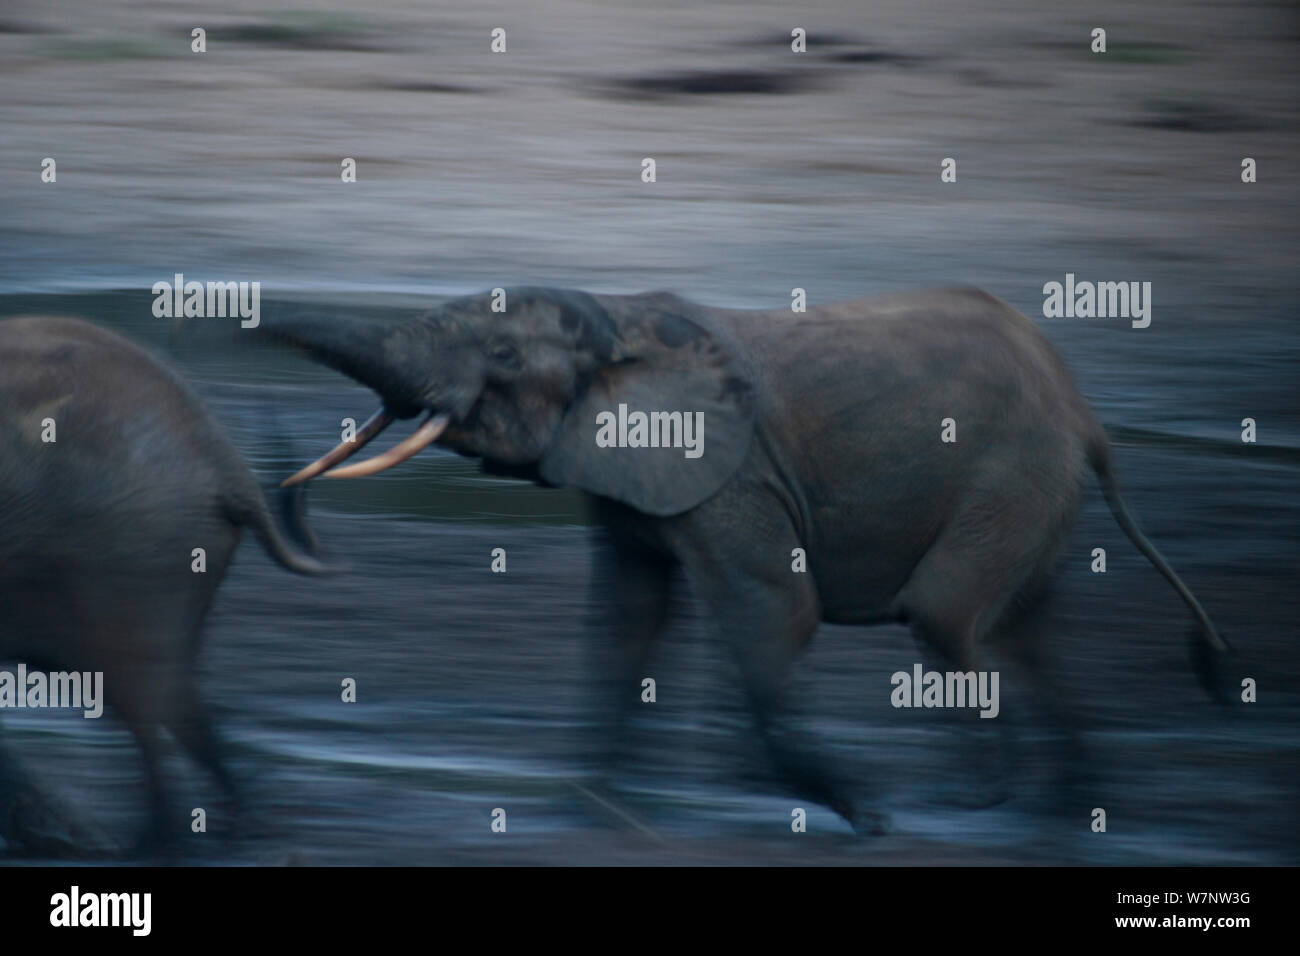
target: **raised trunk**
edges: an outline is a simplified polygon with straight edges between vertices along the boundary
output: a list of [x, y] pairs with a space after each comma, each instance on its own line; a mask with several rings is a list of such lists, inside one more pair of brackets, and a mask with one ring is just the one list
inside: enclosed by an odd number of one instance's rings
[[411, 417], [421, 409], [426, 376], [421, 360], [427, 353], [427, 342], [419, 324], [399, 324], [360, 320], [336, 320], [305, 316], [273, 318], [264, 317], [259, 330], [263, 337], [296, 347], [315, 360], [339, 371], [376, 391], [390, 410], [400, 417]]

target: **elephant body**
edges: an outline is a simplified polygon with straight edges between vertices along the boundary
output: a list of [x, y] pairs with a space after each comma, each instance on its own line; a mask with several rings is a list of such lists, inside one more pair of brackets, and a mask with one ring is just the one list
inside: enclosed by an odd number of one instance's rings
[[[1040, 587], [1077, 516], [1086, 475], [1095, 472], [1119, 525], [1183, 597], [1201, 624], [1201, 640], [1211, 659], [1227, 649], [1196, 600], [1139, 530], [1115, 488], [1107, 439], [1061, 359], [1032, 321], [992, 295], [968, 288], [912, 293], [813, 308], [803, 314], [709, 309], [665, 293], [623, 296], [528, 288], [507, 290], [503, 313], [488, 295], [454, 300], [411, 322], [387, 326], [282, 318], [266, 331], [375, 389], [385, 404], [379, 423], [428, 411], [420, 431], [395, 453], [329, 473], [339, 477], [372, 473], [432, 441], [483, 460], [489, 470], [587, 491], [613, 548], [611, 559], [594, 564], [593, 596], [616, 596], [595, 641], [598, 696], [609, 716], [599, 740], [611, 760], [618, 755], [625, 712], [636, 703], [649, 651], [663, 625], [675, 568], [683, 568], [742, 675], [757, 722], [780, 771], [797, 791], [828, 804], [861, 829], [878, 830], [880, 818], [860, 810], [810, 743], [795, 740], [781, 727], [788, 667], [822, 620], [846, 624], [908, 623], [919, 643], [963, 671], [975, 670], [984, 638], [1017, 627], [1018, 612]], [[600, 422], [617, 408], [701, 415], [704, 452], [694, 459], [675, 447], [611, 447], [599, 438]], [[354, 451], [341, 447], [291, 480], [313, 476]]]
[[[684, 513], [659, 517], [605, 499], [596, 510], [617, 555], [612, 568], [597, 567], [593, 593], [617, 595], [607, 625], [622, 636], [599, 653], [594, 679], [607, 685], [608, 711], [633, 698], [667, 607], [676, 566], [684, 568], [739, 670], [778, 769], [799, 793], [820, 799], [862, 830], [878, 831], [884, 820], [855, 802], [810, 745], [777, 732], [789, 666], [823, 621], [848, 625], [906, 622], [923, 648], [963, 673], [980, 667], [982, 642], [997, 626], [1013, 627], [1020, 607], [1032, 600], [1077, 517], [1090, 461], [1106, 461], [1106, 437], [1059, 358], [1033, 323], [998, 299], [976, 290], [952, 290], [813, 309], [806, 315], [713, 310], [711, 327], [739, 353], [755, 394], [753, 437], [742, 463], [716, 492]], [[661, 297], [660, 307], [683, 313], [690, 306]], [[951, 419], [955, 441], [943, 441], [944, 422]], [[805, 555], [807, 572], [796, 571], [796, 548]], [[609, 745], [619, 747], [618, 723]]]
[[[165, 788], [159, 764], [159, 732], [166, 730], [227, 788], [231, 782], [220, 759], [214, 730], [196, 686], [194, 667], [203, 622], [245, 527], [251, 527], [272, 555], [292, 570], [312, 574], [324, 569], [314, 558], [295, 552], [276, 530], [260, 487], [233, 445], [189, 388], [155, 357], [116, 334], [76, 319], [27, 317], [0, 322], [0, 646], [0, 659], [51, 671], [103, 672], [103, 695], [132, 732], [144, 755], [156, 834], [165, 828]], [[12, 760], [0, 754], [0, 808], [0, 834], [16, 848], [30, 845], [21, 815], [23, 779]], [[202, 548], [207, 569], [195, 572], [195, 549]]]
[[[792, 547], [806, 550], [809, 575], [783, 582], [816, 603], [818, 619], [845, 624], [872, 624], [920, 611], [928, 576], [947, 593], [940, 600], [951, 608], [962, 585], [985, 596], [977, 601], [995, 613], [996, 599], [1012, 581], [1029, 582], [1056, 551], [1076, 516], [1091, 449], [1105, 444], [1105, 435], [1054, 351], [1033, 323], [1007, 305], [977, 290], [952, 290], [812, 309], [808, 314], [713, 311], [714, 319], [745, 354], [756, 393], [754, 435], [745, 463], [690, 522], [701, 522], [706, 511], [731, 529], [699, 536], [707, 542], [737, 541], [739, 529], [757, 520], [763, 527], [761, 559], [790, 570]], [[754, 536], [726, 560], [745, 563]], [[955, 441], [941, 440], [944, 420], [952, 418]], [[834, 373], [828, 374], [826, 350], [834, 351]]]

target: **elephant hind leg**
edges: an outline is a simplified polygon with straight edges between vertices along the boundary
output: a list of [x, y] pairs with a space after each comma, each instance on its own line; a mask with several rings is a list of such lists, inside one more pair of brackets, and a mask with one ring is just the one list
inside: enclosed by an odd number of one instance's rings
[[145, 778], [145, 792], [148, 808], [148, 816], [137, 840], [136, 853], [144, 855], [158, 852], [174, 842], [176, 822], [173, 818], [171, 797], [163, 766], [163, 741], [158, 724], [119, 706], [117, 710], [134, 739], [141, 755]]
[[109, 706], [131, 734], [141, 755], [148, 812], [147, 822], [137, 842], [136, 852], [146, 854], [158, 851], [171, 842], [176, 830], [171, 811], [172, 803], [163, 764], [164, 750], [162, 726], [174, 704], [176, 681], [176, 662], [169, 655], [145, 662], [139, 658], [103, 666], [103, 693]]
[[222, 748], [211, 717], [192, 677], [178, 675], [174, 666], [123, 668], [104, 675], [108, 702], [134, 738], [142, 760], [148, 816], [137, 842], [136, 852], [147, 855], [166, 851], [177, 844], [179, 837], [189, 833], [174, 804], [173, 795], [164, 768], [165, 740], [164, 731], [169, 732], [185, 753], [212, 776], [235, 806], [240, 806], [239, 790], [222, 757]]
[[[965, 521], [954, 521], [917, 566], [895, 600], [894, 610], [910, 624], [917, 643], [935, 651], [957, 672], [979, 674], [986, 661], [985, 646], [994, 638], [1002, 641], [1021, 632], [1029, 621], [1042, 621], [1041, 591], [1047, 574], [1073, 519], [1075, 503], [1070, 499], [1030, 499], [1024, 502], [985, 502], [967, 512]], [[998, 731], [992, 762], [995, 772], [982, 774], [1000, 788], [1010, 753], [1007, 747], [1010, 732], [998, 702]], [[999, 699], [1003, 688], [999, 673]]]
[[187, 677], [183, 682], [176, 706], [166, 721], [166, 727], [188, 755], [217, 782], [229, 799], [237, 806], [241, 803], [240, 787], [224, 761], [224, 749], [207, 705], [192, 678]]
[[1051, 477], [1044, 486], [1025, 486], [1013, 476], [987, 476], [971, 497], [950, 519], [937, 539], [918, 563], [890, 607], [893, 614], [916, 625], [921, 637], [954, 662], [963, 665], [973, 663], [985, 638], [1017, 618], [1022, 605], [1034, 602], [1077, 515], [1082, 489], [1065, 474]]
[[1029, 690], [1032, 710], [1051, 732], [1053, 750], [1050, 757], [1054, 806], [1077, 819], [1084, 819], [1096, 800], [1090, 800], [1092, 758], [1079, 730], [1079, 715], [1055, 677], [1049, 636], [1052, 623], [1050, 599], [1041, 594], [1038, 600], [1007, 615], [997, 629], [997, 638]]
[[[1002, 803], [1009, 798], [1008, 768], [1011, 754], [1006, 723], [999, 719], [982, 719], [977, 699], [964, 701], [964, 706], [952, 716], [954, 730], [961, 735], [960, 752], [965, 760], [974, 764], [974, 774], [963, 773], [946, 786], [937, 787], [934, 796], [939, 805], [981, 810]], [[973, 638], [974, 628], [969, 622], [944, 621], [914, 617], [911, 624], [912, 635], [920, 651], [924, 672], [950, 670], [964, 674], [975, 673], [978, 687], [983, 659]], [[1001, 717], [1001, 702], [999, 698], [997, 717]]]

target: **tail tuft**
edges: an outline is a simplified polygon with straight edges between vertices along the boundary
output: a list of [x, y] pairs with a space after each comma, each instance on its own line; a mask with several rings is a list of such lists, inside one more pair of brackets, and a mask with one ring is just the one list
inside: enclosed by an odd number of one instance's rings
[[1198, 627], [1188, 631], [1189, 653], [1192, 667], [1198, 681], [1213, 700], [1224, 706], [1231, 706], [1236, 702], [1238, 689], [1230, 666], [1238, 657], [1229, 644], [1219, 635], [1225, 649], [1220, 651], [1207, 642], [1203, 631]]
[[1095, 471], [1105, 499], [1119, 527], [1136, 547], [1171, 585], [1194, 615], [1199, 625], [1192, 636], [1192, 664], [1199, 680], [1212, 697], [1225, 703], [1230, 701], [1233, 690], [1224, 683], [1224, 661], [1230, 654], [1230, 650], [1198, 600], [1142, 531], [1119, 493], [1105, 433], [1099, 429], [1087, 447], [1089, 462]]

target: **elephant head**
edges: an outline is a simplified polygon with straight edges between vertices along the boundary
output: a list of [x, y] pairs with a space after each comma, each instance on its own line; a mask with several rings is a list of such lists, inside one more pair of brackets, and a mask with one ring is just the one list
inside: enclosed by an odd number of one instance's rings
[[[490, 470], [532, 477], [551, 485], [577, 488], [661, 517], [686, 511], [713, 494], [743, 462], [754, 429], [755, 388], [743, 353], [711, 314], [672, 295], [595, 296], [573, 291], [520, 288], [505, 291], [503, 312], [500, 298], [485, 294], [452, 300], [412, 322], [383, 324], [298, 318], [264, 322], [265, 331], [377, 391], [384, 405], [355, 436], [286, 482], [295, 483], [325, 472], [328, 477], [351, 477], [390, 468], [432, 442], [481, 459]], [[618, 414], [621, 406], [634, 411], [691, 414], [708, 429], [707, 451], [695, 458], [684, 455], [680, 447], [603, 448], [596, 438], [605, 413]], [[427, 415], [415, 434], [386, 453], [362, 463], [331, 470], [397, 419], [423, 414]]]

